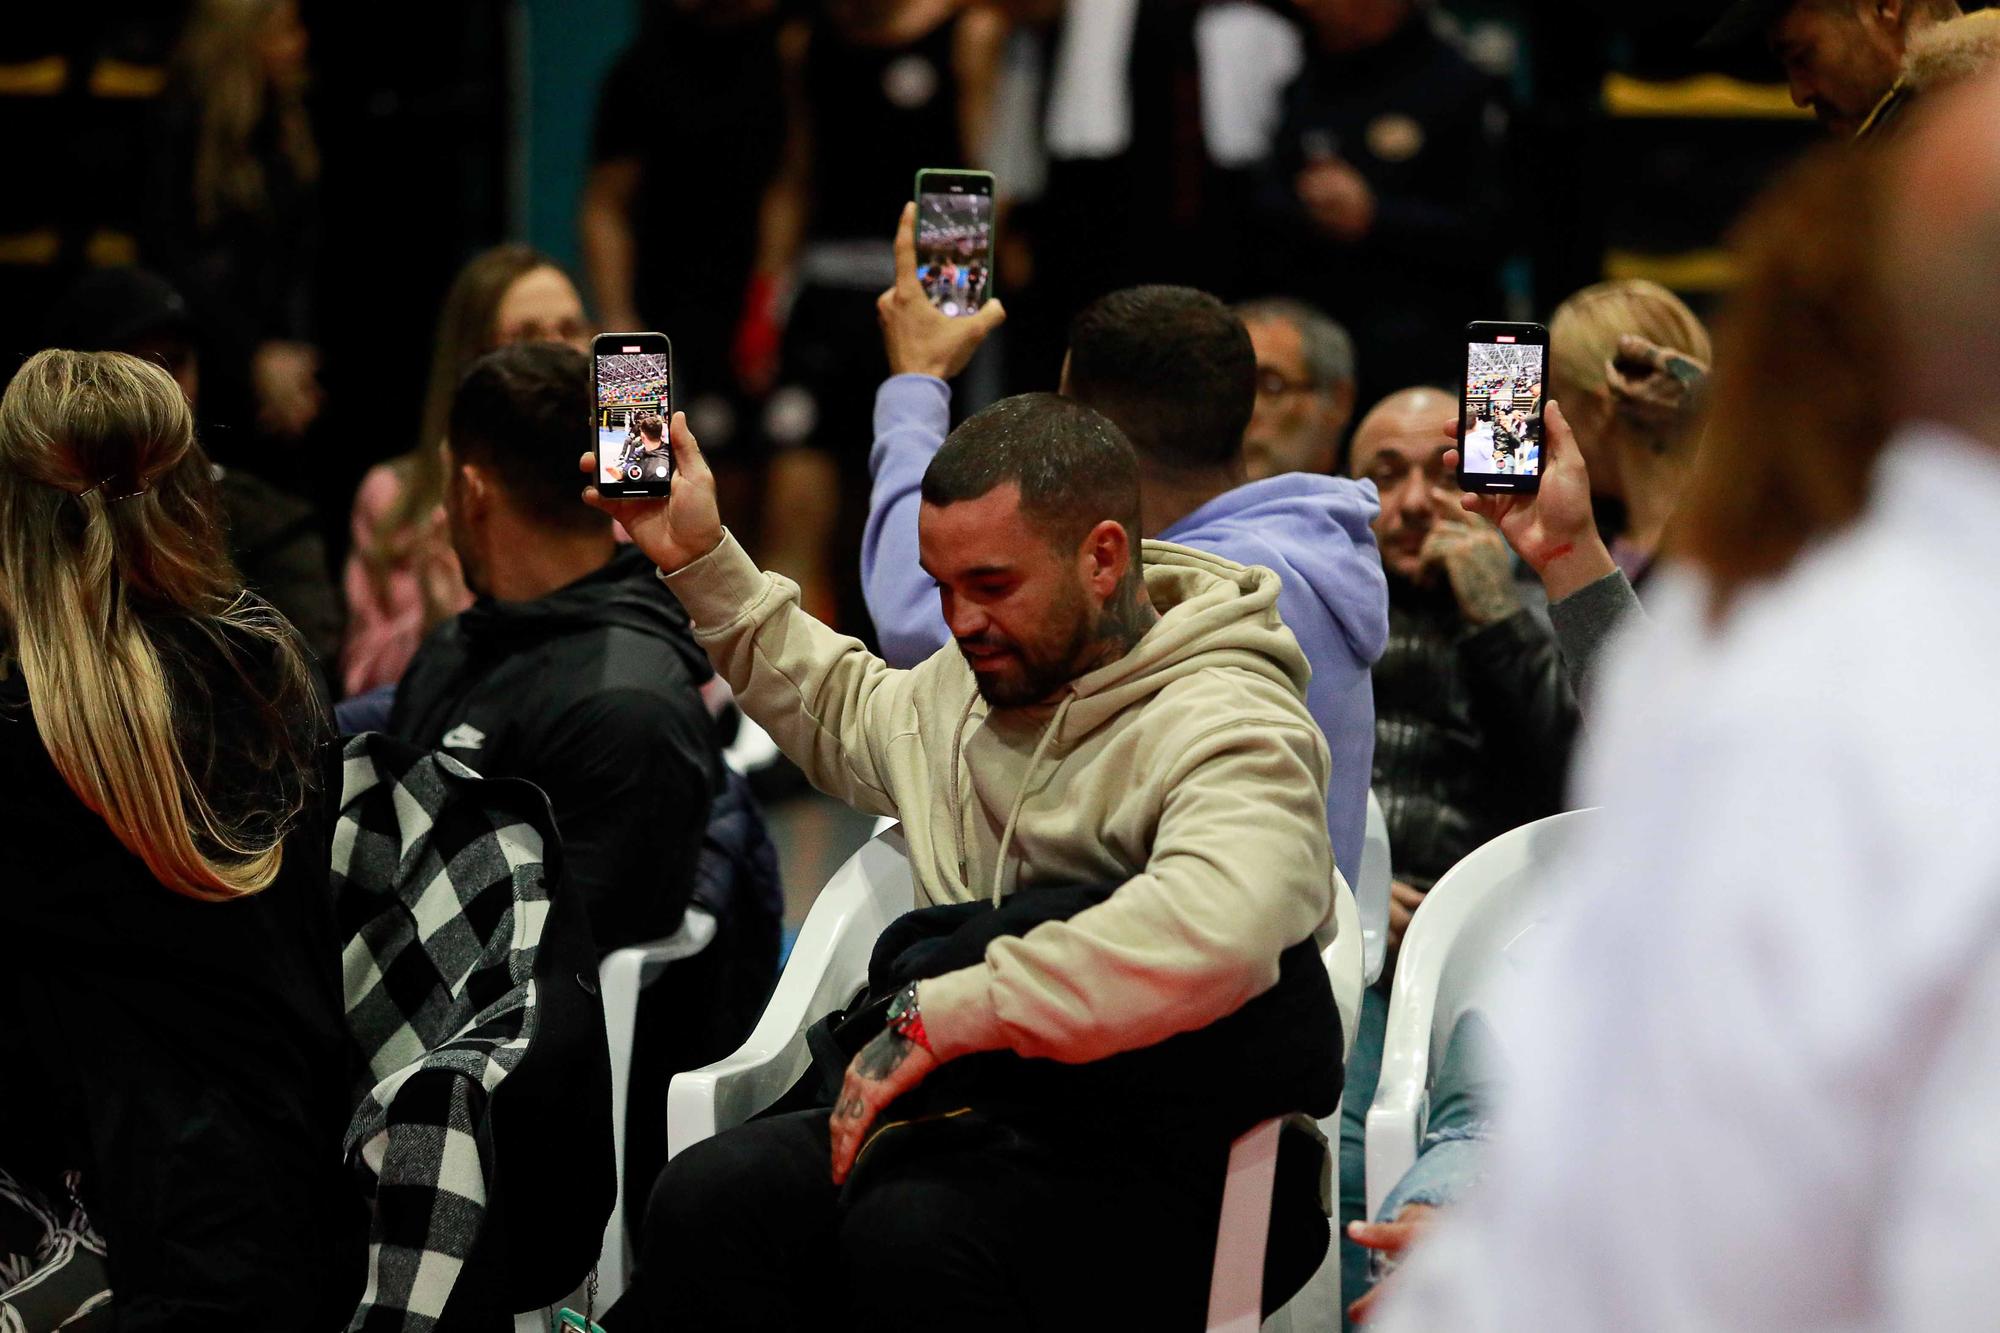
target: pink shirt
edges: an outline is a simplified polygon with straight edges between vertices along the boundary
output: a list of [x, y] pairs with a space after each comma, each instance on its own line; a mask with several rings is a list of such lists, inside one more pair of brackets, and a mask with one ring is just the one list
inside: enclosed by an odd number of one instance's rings
[[468, 608], [473, 601], [450, 543], [444, 512], [440, 506], [404, 562], [379, 570], [362, 553], [374, 546], [380, 522], [399, 500], [405, 484], [392, 463], [371, 468], [358, 489], [352, 515], [352, 546], [343, 575], [349, 618], [341, 672], [343, 693], [349, 697], [399, 680], [428, 631], [439, 622]]

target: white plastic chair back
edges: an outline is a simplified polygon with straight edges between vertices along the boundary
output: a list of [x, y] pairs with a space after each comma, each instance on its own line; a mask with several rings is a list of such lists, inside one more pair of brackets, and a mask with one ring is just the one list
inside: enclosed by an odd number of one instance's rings
[[865, 987], [868, 961], [877, 938], [890, 923], [915, 907], [915, 892], [900, 828], [873, 836], [834, 874], [813, 904], [772, 997], [750, 1038], [724, 1061], [674, 1076], [668, 1091], [668, 1155], [675, 1156], [691, 1144], [747, 1121], [786, 1093], [811, 1064], [804, 1031], [818, 1018], [847, 1004]]
[[1363, 978], [1366, 985], [1373, 985], [1381, 975], [1386, 960], [1392, 872], [1388, 827], [1383, 809], [1372, 789], [1368, 794], [1364, 844], [1354, 892], [1364, 948]]
[[607, 1224], [597, 1269], [600, 1302], [607, 1306], [620, 1296], [629, 1282], [632, 1263], [632, 1238], [627, 1235], [625, 1185], [628, 1102], [638, 1003], [642, 991], [672, 963], [697, 955], [713, 941], [719, 927], [715, 918], [702, 908], [691, 906], [684, 912], [682, 924], [673, 935], [649, 944], [615, 950], [600, 963], [600, 990], [604, 1008], [611, 1067], [614, 1160], [618, 1187]]
[[[1337, 1237], [1329, 1246], [1327, 1258], [1299, 1292], [1267, 1321], [1262, 1318], [1262, 1277], [1269, 1232], [1278, 1143], [1283, 1120], [1270, 1119], [1250, 1129], [1232, 1145], [1219, 1226], [1207, 1324], [1208, 1333], [1255, 1333], [1261, 1326], [1271, 1333], [1308, 1333], [1308, 1329], [1338, 1328], [1341, 1290]], [[1362, 1003], [1364, 942], [1354, 894], [1338, 882], [1335, 898], [1336, 939], [1321, 952], [1328, 972], [1340, 1021], [1343, 1062], [1352, 1045]], [[1338, 1105], [1330, 1117], [1319, 1122], [1331, 1151], [1337, 1153], [1340, 1113]]]
[[1525, 965], [1553, 908], [1551, 870], [1595, 814], [1587, 809], [1552, 816], [1504, 833], [1466, 856], [1432, 887], [1404, 936], [1393, 983], [1378, 1089], [1365, 1121], [1366, 1205], [1371, 1219], [1414, 1161], [1430, 1119], [1429, 1094], [1453, 1031], [1498, 978]]

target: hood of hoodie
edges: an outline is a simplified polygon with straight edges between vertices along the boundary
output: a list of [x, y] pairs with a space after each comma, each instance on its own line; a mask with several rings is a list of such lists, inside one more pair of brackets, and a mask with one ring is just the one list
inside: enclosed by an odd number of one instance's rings
[[624, 627], [671, 644], [697, 686], [706, 682], [715, 674], [707, 656], [694, 639], [688, 613], [655, 575], [651, 561], [636, 547], [624, 545], [604, 567], [539, 599], [519, 603], [483, 597], [457, 618], [456, 627], [468, 655], [484, 659], [517, 653], [544, 641], [590, 629]]
[[1303, 650], [1276, 610], [1281, 580], [1269, 569], [1250, 567], [1169, 542], [1149, 540], [1143, 543], [1147, 594], [1160, 618], [1125, 656], [1072, 681], [1070, 693], [1059, 702], [1053, 743], [1071, 743], [1185, 676], [1208, 667], [1227, 665], [1255, 672], [1303, 697], [1311, 672]]
[[1388, 635], [1386, 582], [1372, 525], [1380, 510], [1374, 482], [1292, 472], [1248, 484], [1220, 494], [1161, 533], [1162, 540], [1213, 551], [1243, 565], [1261, 565], [1295, 576], [1323, 606], [1354, 655], [1366, 663], [1380, 658]]

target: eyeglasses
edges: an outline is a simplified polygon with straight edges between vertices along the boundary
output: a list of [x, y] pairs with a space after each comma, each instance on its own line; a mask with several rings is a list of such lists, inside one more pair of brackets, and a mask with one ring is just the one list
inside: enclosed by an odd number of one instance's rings
[[1284, 398], [1295, 394], [1317, 392], [1320, 387], [1309, 381], [1291, 380], [1282, 371], [1271, 367], [1259, 367], [1256, 381], [1256, 393], [1258, 398], [1273, 399]]

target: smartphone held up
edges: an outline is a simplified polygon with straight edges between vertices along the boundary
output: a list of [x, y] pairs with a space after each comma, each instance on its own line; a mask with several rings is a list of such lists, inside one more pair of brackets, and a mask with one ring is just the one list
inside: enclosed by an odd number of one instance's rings
[[1545, 327], [1531, 323], [1476, 322], [1468, 325], [1460, 410], [1460, 444], [1457, 483], [1462, 491], [1480, 493], [1530, 493], [1540, 487], [1548, 334]]
[[919, 282], [933, 305], [948, 316], [974, 315], [993, 293], [994, 215], [993, 176], [988, 172], [924, 169], [916, 177], [917, 228], [916, 243]]
[[672, 347], [669, 338], [656, 332], [605, 333], [594, 339], [592, 351], [593, 445], [597, 461], [596, 485], [600, 494], [609, 498], [664, 498], [670, 491], [674, 463], [668, 438], [673, 409]]

